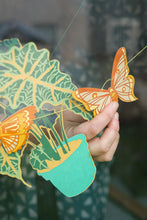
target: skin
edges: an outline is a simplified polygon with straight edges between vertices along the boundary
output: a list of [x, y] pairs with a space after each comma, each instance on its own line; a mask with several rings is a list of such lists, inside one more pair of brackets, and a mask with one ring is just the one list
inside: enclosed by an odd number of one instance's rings
[[[64, 125], [66, 133], [68, 138], [77, 134], [81, 133], [85, 135], [87, 140], [90, 152], [94, 160], [99, 162], [106, 161], [111, 161], [113, 157], [117, 147], [119, 140], [119, 115], [117, 111], [118, 107], [119, 106], [117, 102], [112, 102], [104, 108], [104, 109], [99, 115], [95, 116], [92, 120], [88, 121], [85, 121], [81, 116], [77, 115], [70, 111], [64, 111], [64, 116], [63, 114], [64, 121]], [[96, 135], [100, 133], [104, 128], [106, 128], [105, 129], [101, 137], [96, 137]]]

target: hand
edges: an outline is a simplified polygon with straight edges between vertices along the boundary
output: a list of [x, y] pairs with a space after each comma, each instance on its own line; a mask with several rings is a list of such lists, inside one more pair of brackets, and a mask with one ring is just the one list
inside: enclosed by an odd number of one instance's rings
[[[88, 143], [90, 152], [93, 157], [94, 161], [111, 161], [116, 150], [119, 140], [119, 116], [117, 112], [116, 112], [118, 108], [118, 103], [116, 102], [112, 102], [104, 108], [104, 110], [98, 115], [93, 118], [93, 119], [89, 121], [85, 121], [82, 117], [70, 111], [64, 111], [63, 117], [64, 119], [64, 124], [66, 133], [68, 137], [68, 138], [77, 134], [81, 133], [85, 135]], [[96, 137], [96, 135], [100, 133], [104, 128], [106, 128], [105, 129], [101, 137]]]

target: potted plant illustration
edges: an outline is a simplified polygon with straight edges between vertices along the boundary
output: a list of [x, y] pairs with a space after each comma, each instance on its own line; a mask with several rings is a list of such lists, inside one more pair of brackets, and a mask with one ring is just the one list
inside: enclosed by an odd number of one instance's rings
[[37, 170], [37, 174], [41, 176], [46, 180], [50, 180], [62, 193], [69, 197], [75, 196], [76, 195], [87, 189], [89, 185], [93, 182], [95, 175], [96, 169], [93, 161], [89, 152], [86, 140], [84, 135], [80, 134], [67, 139], [64, 128], [63, 123], [62, 110], [58, 115], [60, 122], [63, 140], [62, 141], [60, 136], [55, 128], [55, 122], [53, 126], [49, 118], [43, 118], [45, 126], [41, 126], [36, 128], [36, 124], [32, 128], [32, 132], [40, 143], [40, 144], [32, 150], [30, 157], [30, 161], [33, 168]]
[[[0, 174], [8, 175], [19, 179], [27, 185], [22, 178], [21, 165], [21, 158], [28, 143], [33, 146], [30, 156], [30, 162], [33, 169], [37, 170], [37, 173], [47, 180], [49, 180], [63, 193], [68, 196], [74, 196], [85, 190], [92, 182], [95, 176], [95, 168], [94, 163], [89, 152], [85, 136], [81, 134], [67, 139], [64, 128], [62, 111], [58, 113], [54, 111], [46, 113], [42, 107], [46, 104], [52, 105], [55, 109], [57, 105], [65, 105], [67, 109], [71, 110], [88, 120], [92, 118], [92, 114], [87, 112], [85, 108], [72, 98], [72, 93], [77, 87], [73, 84], [69, 75], [61, 72], [60, 69], [60, 65], [58, 60], [49, 60], [50, 52], [46, 49], [38, 50], [35, 44], [31, 42], [23, 46], [18, 39], [11, 39], [9, 40], [0, 41], [0, 92], [1, 98], [7, 100], [7, 106], [3, 105], [6, 112], [9, 108], [10, 115], [24, 107], [34, 106], [36, 110], [37, 114], [34, 114], [30, 127], [27, 132], [31, 131], [31, 134], [37, 139], [39, 144], [35, 144], [28, 139], [17, 151], [10, 154], [10, 155], [3, 151], [3, 143], [1, 144], [0, 159], [1, 157], [0, 170]], [[60, 135], [55, 126], [58, 119], [61, 127], [61, 133]], [[19, 122], [21, 125], [21, 120]]]

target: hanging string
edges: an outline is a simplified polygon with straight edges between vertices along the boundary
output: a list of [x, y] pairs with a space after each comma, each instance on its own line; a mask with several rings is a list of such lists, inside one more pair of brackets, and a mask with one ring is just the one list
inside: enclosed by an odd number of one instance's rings
[[[34, 120], [38, 120], [45, 117], [53, 115], [57, 113], [64, 112], [64, 111], [68, 111], [70, 109], [62, 109], [62, 110], [54, 112], [55, 113], [50, 113], [40, 117], [35, 118]], [[140, 54], [147, 48], [147, 45], [142, 49], [133, 57], [127, 62], [127, 64], [131, 62]], [[78, 107], [83, 107], [83, 103], [82, 105], [81, 103], [71, 108], [71, 110]], [[110, 81], [112, 80], [110, 79], [109, 79], [103, 84], [102, 89], [103, 89], [106, 84]], [[0, 105], [4, 107], [4, 108], [8, 108], [7, 107], [4, 103], [0, 102]]]
[[[135, 56], [130, 59], [127, 63], [128, 64], [131, 62], [140, 54], [147, 48], [147, 45], [143, 47]], [[111, 78], [107, 80], [106, 80], [101, 89], [103, 89], [108, 82], [112, 80]]]
[[[62, 109], [62, 110], [54, 112], [55, 113], [50, 113], [40, 117], [35, 118], [34, 120], [38, 120], [45, 117], [53, 115], [57, 113], [64, 112], [64, 111], [68, 111], [70, 109]], [[147, 45], [142, 49], [133, 57], [127, 62], [127, 64], [131, 62], [140, 54], [147, 48]], [[84, 105], [80, 103], [80, 104], [77, 105], [71, 108], [71, 110], [78, 107], [82, 107]], [[110, 81], [112, 80], [110, 79], [109, 79], [103, 84], [102, 89], [103, 89], [106, 84]], [[7, 107], [4, 103], [0, 102], [0, 105], [4, 107], [4, 108], [8, 108]]]
[[80, 6], [74, 15], [71, 21], [68, 25], [61, 37], [58, 42], [56, 46], [51, 54], [50, 59], [52, 57], [59, 46], [61, 42], [70, 28], [76, 18], [80, 11], [82, 7], [84, 2], [86, 1], [84, 0], [80, 3], [82, 4]]
[[[51, 115], [55, 115], [54, 114], [66, 111], [70, 110], [68, 109], [63, 109], [59, 111], [57, 111], [53, 113], [48, 114], [34, 119], [35, 120], [37, 120]], [[147, 48], [147, 45], [142, 49], [133, 57], [127, 62], [127, 64], [131, 62], [140, 54]], [[102, 89], [103, 89], [108, 82], [112, 80], [111, 79], [107, 79], [109, 80], [105, 80], [107, 81], [103, 84]], [[83, 104], [79, 104], [71, 108], [71, 110], [77, 107], [79, 107], [83, 106]]]
[[[81, 3], [80, 7], [78, 9], [74, 15], [71, 21], [68, 25], [64, 32], [59, 40], [50, 57], [52, 57], [59, 46], [61, 42], [64, 38], [66, 34], [70, 28], [76, 18], [80, 11], [82, 7], [84, 2], [86, 1], [84, 0]], [[64, 112], [62, 111], [66, 111], [69, 109], [62, 109], [62, 110], [54, 112], [55, 113], [52, 113], [33, 119], [36, 120], [52, 115], [53, 115], [57, 113]], [[147, 44], [143, 49], [138, 52], [135, 56], [128, 61], [128, 65], [131, 62], [140, 54], [147, 48]], [[103, 83], [102, 90], [108, 82], [112, 80], [110, 79], [108, 79], [104, 84]], [[83, 106], [83, 104], [78, 104], [80, 105], [77, 105], [70, 109], [73, 109], [77, 107]], [[2, 103], [0, 103], [2, 105], [3, 105], [4, 108], [8, 107]]]
[[137, 53], [134, 57], [129, 60], [127, 64], [129, 64], [131, 62], [140, 54], [147, 48], [147, 45]]

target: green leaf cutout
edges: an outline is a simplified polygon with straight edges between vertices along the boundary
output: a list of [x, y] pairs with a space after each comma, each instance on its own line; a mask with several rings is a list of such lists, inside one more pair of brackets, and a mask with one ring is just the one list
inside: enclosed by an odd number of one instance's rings
[[12, 47], [16, 46], [17, 47], [21, 47], [22, 46], [17, 38], [13, 38], [15, 39], [8, 39], [1, 41], [0, 42], [0, 53], [5, 53], [11, 50]]
[[[40, 128], [36, 129], [35, 130], [35, 126], [33, 130], [36, 132], [34, 132], [32, 131], [35, 136], [40, 143], [40, 145], [33, 147], [35, 148], [31, 151], [30, 158], [30, 162], [33, 168], [34, 169], [38, 170], [47, 169], [48, 167], [46, 161], [46, 160], [49, 161], [56, 160], [60, 160], [60, 156], [56, 148], [56, 145], [54, 141], [50, 136], [47, 137], [44, 133]], [[50, 135], [50, 130], [45, 130], [49, 133], [47, 134]]]
[[2, 145], [1, 144], [0, 151], [0, 173], [4, 175], [8, 175], [8, 176], [16, 178], [22, 181], [25, 185], [30, 186], [26, 183], [25, 182], [22, 177], [22, 174], [20, 166], [22, 153], [20, 155], [17, 151], [17, 153], [11, 153], [10, 155], [6, 153]]
[[34, 43], [27, 43], [23, 48], [19, 48], [15, 47], [8, 53], [0, 55], [0, 59], [1, 65], [7, 69], [6, 71], [1, 71], [1, 77], [3, 82], [0, 88], [0, 92], [6, 96], [10, 101], [11, 106], [14, 108], [18, 107], [22, 103], [28, 106], [29, 105], [35, 105], [39, 109], [43, 103], [48, 101], [52, 104], [60, 104], [63, 100], [68, 98], [72, 93], [72, 91], [77, 88], [71, 83], [70, 77], [66, 74], [61, 73], [59, 70], [59, 62], [56, 60], [49, 61], [49, 53], [47, 49], [37, 50], [37, 49]]
[[45, 160], [50, 160], [52, 159], [48, 156], [50, 155], [47, 155], [42, 147], [38, 146], [36, 148], [32, 150], [30, 157], [30, 162], [33, 168], [34, 169], [38, 170], [39, 168], [39, 170], [46, 169], [48, 168], [47, 163], [46, 164]]
[[[30, 185], [25, 182], [22, 177], [21, 163], [21, 159], [23, 155], [23, 153], [25, 149], [26, 145], [23, 146], [22, 149], [14, 153], [8, 154], [5, 150], [4, 146], [0, 138], [0, 174], [4, 175], [8, 175], [8, 176], [16, 178], [20, 180], [26, 185], [30, 187]], [[11, 109], [10, 106], [6, 107], [6, 108], [2, 105], [0, 109], [1, 113], [1, 120], [3, 117], [3, 119], [7, 117], [12, 114], [13, 114], [18, 110]], [[4, 122], [0, 122], [1, 125]]]
[[[11, 107], [16, 108], [23, 104], [27, 106], [31, 105], [35, 105], [39, 110], [44, 103], [49, 103], [53, 105], [65, 104], [68, 109], [72, 109], [75, 113], [80, 114], [86, 119], [90, 119], [91, 117], [90, 113], [86, 111], [84, 107], [79, 103], [72, 99], [72, 93], [77, 87], [72, 83], [69, 75], [61, 72], [60, 69], [60, 65], [58, 60], [49, 60], [49, 51], [45, 49], [38, 50], [35, 44], [31, 42], [23, 46], [17, 47], [21, 44], [16, 40], [9, 42], [10, 50], [4, 49], [0, 53], [0, 96], [8, 99]], [[13, 48], [13, 42], [15, 46]]]

